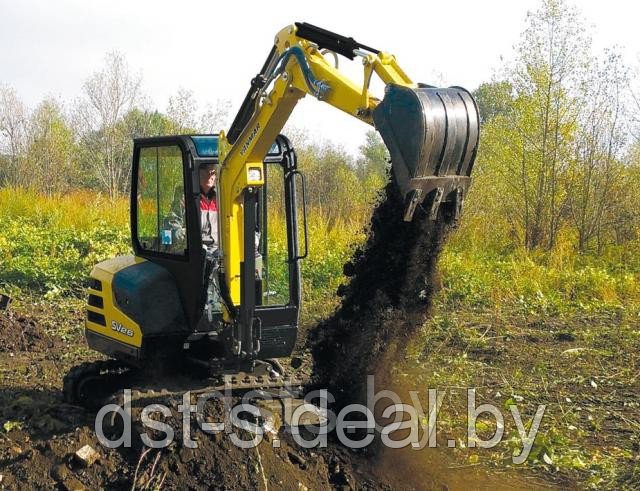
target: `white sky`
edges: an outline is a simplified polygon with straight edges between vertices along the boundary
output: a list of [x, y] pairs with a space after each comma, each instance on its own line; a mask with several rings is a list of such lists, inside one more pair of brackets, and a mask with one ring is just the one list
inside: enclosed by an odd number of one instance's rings
[[[470, 89], [489, 79], [500, 64], [500, 57], [509, 58], [523, 28], [526, 12], [537, 8], [538, 0], [488, 0], [355, 2], [327, 0], [309, 2], [295, 1], [251, 1], [81, 0], [0, 0], [0, 82], [13, 87], [27, 104], [33, 108], [44, 96], [53, 95], [69, 103], [81, 94], [83, 81], [102, 66], [105, 53], [116, 49], [125, 55], [131, 67], [142, 75], [144, 91], [159, 110], [165, 110], [168, 99], [180, 86], [192, 90], [201, 106], [223, 98], [232, 101], [232, 116], [241, 104], [252, 77], [259, 71], [271, 47], [274, 35], [283, 27], [296, 21], [305, 21], [356, 39], [364, 44], [395, 54], [400, 64], [414, 81], [464, 86]], [[594, 44], [598, 49], [614, 45], [624, 48], [628, 63], [637, 63], [640, 51], [640, 35], [638, 31], [639, 3], [631, 0], [583, 0], [575, 2], [593, 29]], [[296, 108], [291, 123], [338, 143], [355, 154], [368, 126], [308, 96]], [[361, 78], [361, 65], [341, 57], [341, 66], [359, 82]]]

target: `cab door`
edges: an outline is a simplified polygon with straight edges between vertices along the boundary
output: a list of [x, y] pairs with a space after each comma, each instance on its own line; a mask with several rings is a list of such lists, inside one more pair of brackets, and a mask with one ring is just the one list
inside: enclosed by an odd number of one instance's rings
[[131, 195], [131, 221], [132, 243], [135, 254], [164, 268], [174, 277], [190, 330], [194, 330], [200, 318], [204, 302], [204, 251], [201, 245], [198, 211], [199, 193], [193, 189], [193, 157], [187, 141], [182, 136], [143, 138], [134, 140]]
[[[260, 348], [258, 356], [262, 358], [275, 358], [289, 356], [294, 348], [297, 336], [301, 301], [301, 279], [300, 262], [307, 254], [307, 237], [304, 198], [304, 181], [297, 167], [297, 158], [291, 142], [280, 134], [264, 161], [265, 184], [260, 193], [257, 206], [257, 223], [259, 224], [261, 265], [254, 314], [260, 325]], [[302, 212], [303, 230], [299, 232], [298, 223], [298, 211], [300, 207]], [[301, 255], [299, 249], [304, 251]]]

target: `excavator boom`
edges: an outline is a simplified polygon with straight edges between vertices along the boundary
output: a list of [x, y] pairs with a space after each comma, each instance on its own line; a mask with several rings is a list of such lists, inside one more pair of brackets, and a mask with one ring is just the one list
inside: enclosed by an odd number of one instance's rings
[[[438, 88], [413, 82], [398, 64], [394, 56], [362, 44], [349, 37], [342, 36], [306, 23], [297, 23], [281, 30], [276, 36], [274, 45], [261, 70], [251, 82], [251, 87], [227, 134], [221, 133], [219, 146], [222, 165], [220, 174], [221, 236], [224, 252], [225, 280], [234, 304], [239, 304], [241, 293], [241, 265], [245, 260], [243, 244], [245, 201], [248, 192], [262, 185], [262, 160], [299, 100], [307, 94], [377, 128], [391, 155], [392, 170], [405, 202], [404, 210], [399, 210], [406, 221], [410, 221], [418, 205], [423, 204], [434, 219], [441, 203], [451, 202], [457, 218], [469, 185], [470, 176], [478, 145], [479, 119], [477, 107], [470, 93], [460, 87]], [[359, 85], [344, 75], [337, 66], [337, 54], [352, 59], [361, 57], [364, 69], [363, 84]], [[381, 101], [368, 90], [374, 72], [386, 84], [385, 97]], [[328, 50], [336, 54], [335, 66], [324, 57]]]

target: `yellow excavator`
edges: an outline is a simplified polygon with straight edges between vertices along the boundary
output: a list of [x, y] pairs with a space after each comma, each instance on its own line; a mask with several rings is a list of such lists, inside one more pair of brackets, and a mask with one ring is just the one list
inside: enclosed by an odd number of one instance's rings
[[[98, 263], [91, 272], [85, 329], [88, 347], [107, 356], [110, 360], [86, 363], [71, 369], [64, 379], [64, 396], [68, 402], [86, 404], [96, 400], [123, 370], [190, 363], [205, 369], [211, 375], [230, 375], [235, 383], [249, 387], [276, 386], [287, 379], [277, 359], [291, 355], [296, 341], [302, 297], [300, 263], [308, 254], [304, 177], [297, 167], [296, 153], [290, 141], [280, 133], [298, 101], [307, 94], [377, 128], [391, 156], [393, 179], [404, 198], [404, 206], [396, 212], [409, 222], [419, 206], [435, 219], [440, 206], [447, 204], [457, 219], [466, 195], [479, 141], [479, 112], [470, 92], [458, 87], [440, 88], [413, 82], [401, 68], [393, 55], [307, 23], [296, 23], [279, 31], [264, 65], [255, 78], [229, 130], [220, 134], [164, 136], [134, 139], [130, 211], [133, 254]], [[203, 247], [200, 226], [199, 168], [216, 165], [219, 246], [214, 252]], [[363, 61], [364, 81], [359, 85], [341, 73], [337, 65], [338, 55]], [[179, 241], [166, 222], [176, 202], [182, 203], [185, 230]], [[382, 101], [368, 90], [374, 73], [386, 84]], [[286, 250], [271, 238], [286, 237]], [[284, 215], [284, 220], [269, 219], [275, 211]]]

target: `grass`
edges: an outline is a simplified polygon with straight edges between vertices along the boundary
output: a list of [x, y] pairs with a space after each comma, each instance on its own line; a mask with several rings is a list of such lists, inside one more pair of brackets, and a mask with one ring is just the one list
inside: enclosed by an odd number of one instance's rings
[[[446, 389], [449, 402], [439, 420], [445, 432], [461, 442], [466, 414], [463, 387], [478, 387], [478, 403], [489, 402], [502, 407], [515, 400], [530, 416], [538, 403], [547, 405], [544, 423], [525, 467], [562, 482], [581, 482], [595, 487], [624, 486], [638, 478], [640, 366], [640, 297], [638, 247], [612, 248], [600, 254], [579, 254], [562, 243], [551, 252], [529, 251], [495, 246], [491, 240], [466, 235], [464, 227], [451, 237], [440, 259], [441, 283], [431, 320], [412, 346], [405, 363], [397, 368], [397, 374], [426, 387]], [[69, 313], [82, 307], [85, 280], [93, 264], [118, 254], [130, 253], [127, 200], [113, 201], [86, 191], [47, 199], [21, 190], [0, 189], [0, 289], [17, 298], [16, 308], [44, 308], [58, 306]], [[364, 239], [364, 217], [327, 220], [322, 210], [309, 211], [309, 257], [303, 261], [303, 323], [308, 326], [331, 313], [337, 304], [336, 289], [343, 280], [342, 266]], [[513, 425], [509, 426], [502, 443], [492, 449], [472, 452], [460, 446], [453, 451], [454, 458], [471, 465], [506, 467], [517, 445]], [[273, 217], [272, 256], [272, 280], [276, 289], [283, 289], [286, 273], [286, 239], [280, 217]], [[76, 343], [81, 333], [70, 334], [54, 320], [46, 331]], [[481, 429], [490, 435], [493, 422], [483, 419]]]
[[[443, 294], [437, 298], [433, 319], [425, 326], [420, 338], [415, 340], [405, 361], [396, 368], [396, 375], [406, 388], [426, 393], [426, 388], [438, 389], [446, 396], [438, 420], [440, 442], [455, 439], [458, 443], [455, 449], [447, 449], [455, 460], [467, 465], [483, 464], [500, 470], [533, 471], [559, 484], [578, 483], [591, 488], [625, 489], [638, 481], [638, 450], [640, 446], [640, 358], [640, 330], [637, 317], [612, 313], [566, 315], [560, 318], [487, 308], [454, 310], [445, 304]], [[504, 417], [504, 436], [499, 444], [489, 449], [467, 449], [467, 388], [476, 388], [476, 406], [489, 403], [500, 409]], [[509, 409], [510, 404], [517, 406], [527, 426], [540, 403], [547, 406], [532, 450], [524, 465], [513, 464], [511, 458], [522, 446]], [[477, 426], [481, 437], [486, 440], [492, 436], [496, 428], [495, 419], [484, 413]]]
[[130, 251], [127, 204], [124, 200], [112, 202], [98, 194], [87, 192], [78, 192], [52, 198], [44, 198], [31, 192], [20, 190], [0, 189], [0, 229], [4, 232], [0, 236], [0, 286], [14, 293], [18, 289], [28, 290], [53, 297], [64, 294], [84, 294], [85, 281], [92, 266], [101, 261], [119, 254], [125, 254]]
[[[443, 293], [443, 301], [452, 308], [480, 308], [507, 309], [513, 312], [554, 316], [583, 312], [590, 313], [631, 310], [635, 312], [640, 304], [640, 264], [634, 264], [637, 256], [631, 255], [623, 259], [618, 251], [613, 248], [601, 254], [581, 254], [573, 250], [527, 251], [520, 249], [502, 250], [481, 247], [482, 241], [471, 244], [466, 237], [459, 235], [462, 230], [452, 237], [440, 259]], [[630, 244], [627, 251], [636, 247]]]
[[[599, 255], [584, 255], [562, 246], [551, 252], [530, 252], [516, 249], [505, 250], [495, 247], [484, 248], [478, 244], [488, 243], [476, 237], [472, 242], [464, 231], [472, 228], [466, 226], [453, 235], [441, 257], [442, 301], [450, 309], [499, 309], [523, 314], [557, 316], [576, 313], [635, 312], [640, 304], [640, 254], [633, 254], [634, 247], [617, 250], [613, 249]], [[112, 201], [101, 195], [86, 191], [78, 191], [63, 196], [45, 198], [27, 190], [0, 189], [0, 226], [3, 232], [0, 236], [0, 285], [6, 290], [22, 289], [54, 297], [58, 295], [82, 295], [88, 273], [94, 264], [116, 255], [130, 253], [128, 201], [123, 199]], [[309, 213], [309, 257], [302, 262], [305, 321], [311, 322], [329, 314], [336, 305], [335, 291], [343, 280], [342, 266], [350, 257], [354, 248], [363, 242], [366, 216], [328, 219], [322, 210], [311, 209]], [[271, 217], [270, 230], [271, 277], [275, 289], [284, 291], [287, 274], [286, 257], [286, 237], [281, 217]]]
[[[80, 191], [52, 198], [46, 198], [24, 190], [0, 189], [0, 228], [4, 231], [0, 238], [0, 287], [15, 296], [32, 293], [52, 298], [63, 296], [83, 296], [87, 277], [93, 265], [114, 256], [131, 253], [129, 229], [128, 201], [123, 199], [114, 201], [87, 191]], [[336, 306], [335, 291], [342, 280], [342, 265], [350, 258], [353, 247], [364, 239], [363, 227], [357, 221], [327, 220], [322, 212], [312, 210], [308, 216], [309, 244], [309, 257], [302, 262], [304, 307], [303, 322], [309, 323], [326, 315]], [[272, 289], [284, 292], [287, 273], [285, 228], [281, 217], [274, 217], [269, 228], [275, 232], [269, 234], [270, 241]]]

